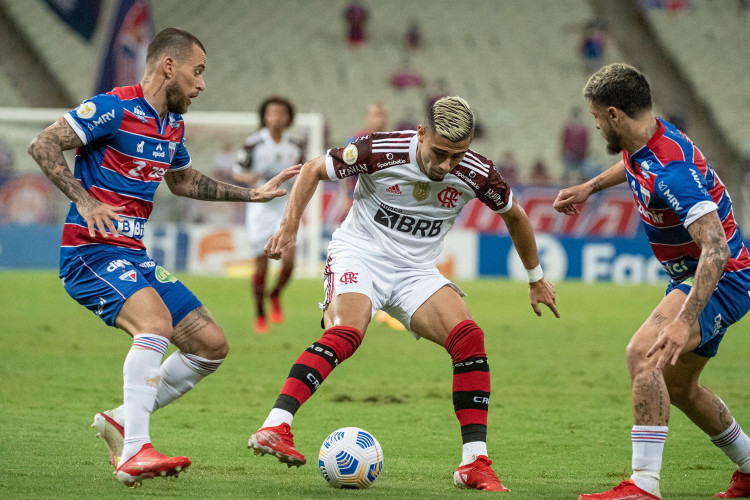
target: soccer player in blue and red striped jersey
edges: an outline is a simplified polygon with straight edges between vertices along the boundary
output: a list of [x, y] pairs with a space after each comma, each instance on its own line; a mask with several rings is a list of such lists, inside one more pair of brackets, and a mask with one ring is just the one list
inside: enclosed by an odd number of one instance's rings
[[[264, 202], [285, 194], [278, 186], [298, 173], [299, 167], [289, 168], [260, 188], [250, 189], [219, 182], [194, 169], [184, 142], [184, 124], [181, 116], [205, 87], [206, 52], [201, 42], [190, 33], [170, 27], [157, 34], [148, 47], [145, 73], [140, 84], [93, 96], [40, 133], [31, 144], [28, 151], [48, 177], [71, 201], [62, 236], [60, 275], [66, 290], [75, 300], [99, 316], [107, 324], [122, 329], [133, 337], [133, 343], [123, 365], [124, 401], [121, 407], [96, 414], [94, 426], [105, 440], [119, 481], [134, 487], [144, 479], [160, 476], [173, 476], [191, 464], [187, 457], [168, 457], [153, 450], [149, 433], [150, 414], [183, 395], [219, 367], [229, 350], [224, 333], [198, 299], [170, 273], [147, 255], [142, 239], [153, 204], [154, 194], [163, 177], [173, 194], [196, 199], [250, 202]], [[74, 173], [68, 166], [62, 151], [76, 149]], [[160, 363], [171, 341], [179, 349]]]
[[741, 319], [750, 309], [750, 256], [732, 212], [732, 204], [725, 187], [700, 150], [677, 127], [653, 115], [649, 84], [643, 74], [633, 67], [625, 64], [610, 64], [592, 75], [583, 91], [610, 154], [622, 153], [622, 160], [600, 175], [583, 184], [561, 190], [553, 205], [558, 211], [571, 215], [578, 214], [576, 204], [584, 202], [593, 193], [624, 182], [628, 183], [654, 254], [671, 278], [664, 297], [632, 338], [627, 348], [627, 361], [630, 372], [635, 422], [631, 433], [633, 475], [612, 490], [599, 494], [580, 495], [579, 500], [651, 499], [660, 498], [659, 479], [671, 403], [685, 413], [738, 467], [727, 490], [716, 495], [720, 498], [741, 498], [750, 496], [750, 441], [719, 397], [699, 383], [700, 374], [707, 363], [716, 353], [727, 328]]

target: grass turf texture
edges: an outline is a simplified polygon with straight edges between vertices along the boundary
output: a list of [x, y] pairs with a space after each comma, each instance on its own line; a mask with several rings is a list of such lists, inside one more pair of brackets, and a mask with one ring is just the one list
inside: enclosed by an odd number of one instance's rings
[[[323, 294], [319, 280], [293, 280], [284, 298], [286, 321], [266, 335], [252, 334], [252, 309], [246, 280], [182, 276], [184, 282], [202, 299], [229, 338], [230, 355], [220, 370], [182, 399], [155, 413], [151, 421], [151, 436], [159, 452], [189, 456], [194, 464], [177, 480], [151, 479], [135, 492], [124, 487], [114, 478], [103, 441], [96, 440], [90, 426], [94, 413], [118, 405], [121, 399], [121, 369], [130, 341], [128, 335], [107, 326], [67, 296], [54, 272], [1, 272], [0, 277], [0, 377], [0, 496], [4, 498], [412, 498], [467, 498], [491, 493], [456, 490], [451, 475], [460, 461], [460, 433], [451, 402], [451, 368], [449, 355], [440, 347], [373, 322], [355, 356], [337, 368], [310, 401], [299, 410], [293, 428], [297, 448], [308, 457], [308, 465], [289, 469], [269, 456], [259, 457], [246, 448], [248, 438], [264, 420], [296, 356], [321, 334], [317, 304]], [[515, 500], [576, 498], [579, 493], [604, 491], [617, 484], [630, 464], [631, 405], [624, 350], [629, 338], [662, 296], [662, 286], [621, 287], [605, 284], [560, 283], [557, 287], [561, 320], [545, 309], [542, 319], [532, 314], [524, 283], [485, 280], [460, 283], [478, 324], [484, 329], [492, 376], [488, 445], [495, 469]], [[734, 467], [680, 411], [673, 409], [665, 452], [661, 489], [666, 498], [706, 498], [726, 488]], [[318, 447], [330, 432], [343, 426], [359, 426], [373, 433], [384, 449], [384, 472], [368, 491], [337, 491], [326, 485], [317, 468]], [[716, 358], [705, 370], [702, 381], [726, 401], [738, 421], [750, 430], [747, 357], [750, 350], [748, 318], [731, 328]]]

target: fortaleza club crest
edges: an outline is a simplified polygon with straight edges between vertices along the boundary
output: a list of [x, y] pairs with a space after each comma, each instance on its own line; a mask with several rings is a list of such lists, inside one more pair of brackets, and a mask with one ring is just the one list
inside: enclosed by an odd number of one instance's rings
[[425, 200], [428, 196], [430, 191], [430, 183], [424, 182], [415, 182], [413, 190], [413, 196], [417, 201], [421, 201]]

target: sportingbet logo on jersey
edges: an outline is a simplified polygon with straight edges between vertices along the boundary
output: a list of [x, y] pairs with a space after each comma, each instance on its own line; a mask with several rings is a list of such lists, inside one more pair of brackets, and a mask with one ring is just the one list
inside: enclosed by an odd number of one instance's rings
[[374, 217], [375, 222], [389, 228], [400, 232], [409, 233], [415, 236], [422, 237], [435, 237], [440, 234], [443, 220], [429, 220], [421, 219], [398, 213], [390, 207], [382, 206], [378, 209]]

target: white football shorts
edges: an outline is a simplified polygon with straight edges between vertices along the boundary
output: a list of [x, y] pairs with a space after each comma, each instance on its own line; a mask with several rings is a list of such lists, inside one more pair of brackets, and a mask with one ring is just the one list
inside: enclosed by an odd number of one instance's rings
[[436, 267], [423, 269], [415, 268], [403, 268], [395, 266], [393, 260], [368, 255], [366, 248], [358, 248], [342, 242], [332, 242], [329, 246], [329, 252], [323, 276], [325, 295], [324, 303], [320, 304], [321, 309], [325, 310], [333, 296], [351, 292], [362, 293], [371, 299], [371, 319], [378, 309], [382, 309], [398, 320], [418, 339], [418, 335], [410, 330], [410, 318], [425, 301], [443, 286], [450, 286], [462, 297], [467, 296], [460, 288], [442, 275]]
[[253, 257], [263, 256], [265, 246], [272, 236], [277, 233], [280, 227], [280, 223], [283, 217], [286, 204], [286, 197], [280, 197], [265, 203], [248, 203], [246, 207], [246, 226], [251, 255]]

